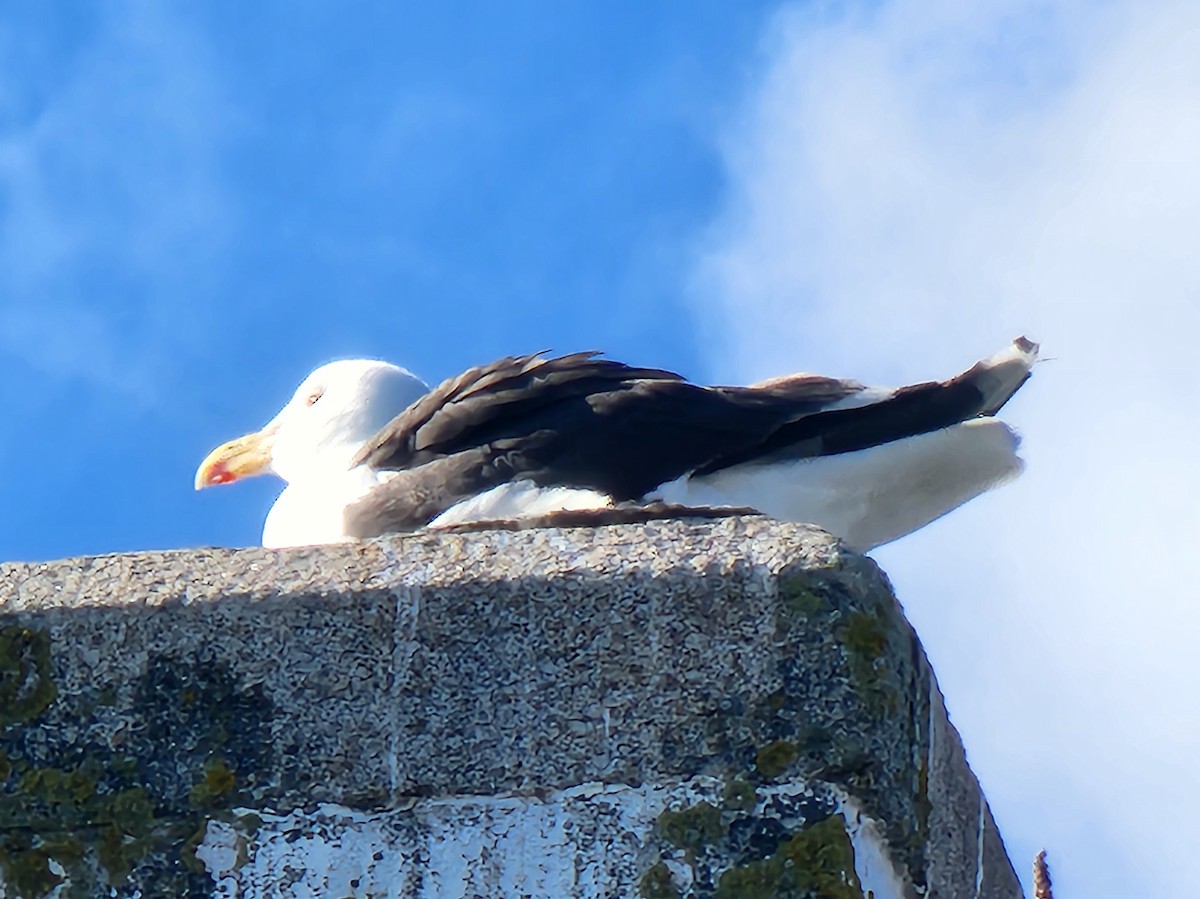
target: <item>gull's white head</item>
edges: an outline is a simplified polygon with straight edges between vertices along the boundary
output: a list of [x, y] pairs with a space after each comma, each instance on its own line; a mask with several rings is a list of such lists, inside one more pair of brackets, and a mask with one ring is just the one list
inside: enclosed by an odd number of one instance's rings
[[345, 472], [358, 449], [385, 425], [428, 390], [427, 385], [403, 368], [376, 360], [349, 360], [334, 362], [316, 369], [303, 381], [287, 404], [263, 429], [223, 444], [207, 456], [196, 472], [195, 489], [227, 483], [258, 474], [273, 473], [291, 484]]

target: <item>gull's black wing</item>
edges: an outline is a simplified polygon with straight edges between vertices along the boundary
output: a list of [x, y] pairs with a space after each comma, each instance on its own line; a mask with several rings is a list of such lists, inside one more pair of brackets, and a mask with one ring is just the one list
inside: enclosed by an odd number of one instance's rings
[[1029, 367], [1006, 351], [947, 381], [931, 382], [869, 397], [859, 383], [811, 375], [794, 376], [753, 387], [700, 387], [664, 370], [632, 367], [588, 352], [547, 359], [540, 355], [508, 357], [447, 380], [401, 414], [364, 447], [355, 461], [389, 473], [389, 479], [347, 512], [347, 527], [357, 536], [418, 528], [460, 501], [509, 481], [528, 480], [540, 486], [566, 486], [596, 490], [618, 501], [636, 501], [663, 484], [689, 473], [708, 474], [740, 463], [806, 458], [854, 451], [943, 428], [976, 416], [993, 414], [1021, 385]]
[[[658, 486], [724, 456], [744, 452], [768, 439], [784, 422], [820, 409], [863, 388], [858, 384], [817, 377], [795, 379], [775, 388], [707, 388], [688, 383], [675, 373], [602, 359], [594, 352], [546, 359], [540, 355], [508, 357], [445, 381], [387, 425], [360, 452], [354, 462], [388, 473], [391, 479], [360, 502], [350, 514], [355, 520], [391, 520], [388, 530], [417, 528], [459, 501], [507, 481], [528, 480], [542, 486], [570, 486], [598, 490], [619, 501], [636, 500]], [[386, 530], [374, 525], [363, 528], [378, 534]]]

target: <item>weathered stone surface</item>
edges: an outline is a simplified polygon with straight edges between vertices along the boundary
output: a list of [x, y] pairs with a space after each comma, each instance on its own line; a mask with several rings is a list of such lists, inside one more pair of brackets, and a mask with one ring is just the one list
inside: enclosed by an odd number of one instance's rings
[[876, 566], [811, 529], [747, 517], [706, 522], [665, 521], [617, 527], [421, 535], [292, 552], [201, 550], [0, 566], [0, 881], [5, 895], [284, 896], [701, 896], [880, 895], [1019, 896], [1018, 885], [918, 643]]

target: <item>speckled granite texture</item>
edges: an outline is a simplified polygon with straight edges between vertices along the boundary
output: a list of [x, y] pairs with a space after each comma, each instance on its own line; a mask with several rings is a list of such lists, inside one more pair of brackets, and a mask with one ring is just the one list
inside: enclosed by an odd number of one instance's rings
[[[1021, 892], [922, 651], [878, 568], [817, 531], [754, 517], [590, 528], [416, 535], [353, 545], [289, 551], [195, 550], [0, 566], [0, 896], [650, 896], [861, 896], [882, 863], [893, 895], [1016, 897]], [[508, 819], [526, 859], [526, 823], [553, 813], [563, 850], [532, 855], [513, 870], [499, 830], [470, 858], [456, 850], [446, 822], [467, 802], [493, 816], [516, 807], [533, 817]], [[352, 864], [337, 853], [369, 819], [371, 834]], [[601, 816], [587, 801], [614, 808], [618, 794], [625, 810]], [[348, 865], [361, 874], [329, 881]], [[279, 863], [281, 845], [297, 854]]]

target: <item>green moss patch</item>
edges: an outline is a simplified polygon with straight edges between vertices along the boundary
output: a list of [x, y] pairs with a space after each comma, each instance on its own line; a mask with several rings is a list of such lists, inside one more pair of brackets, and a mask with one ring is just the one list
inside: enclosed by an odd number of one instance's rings
[[[52, 679], [52, 649], [47, 632], [19, 626], [0, 626], [0, 873], [12, 899], [41, 899], [57, 889], [60, 899], [87, 899], [136, 886], [144, 896], [209, 895], [213, 881], [193, 855], [212, 817], [231, 818], [233, 804], [251, 799], [257, 773], [266, 767], [268, 707], [259, 687], [242, 688], [225, 667], [182, 658], [152, 658], [144, 675], [133, 684], [100, 685], [80, 695], [60, 696]], [[107, 736], [123, 692], [127, 706], [117, 747]]]
[[709, 802], [701, 802], [694, 806], [677, 811], [665, 810], [658, 818], [658, 830], [664, 840], [677, 848], [694, 851], [716, 842], [723, 836], [720, 811]]
[[15, 625], [0, 626], [0, 730], [12, 725], [28, 722], [42, 714], [55, 699], [57, 692], [52, 676], [50, 661], [50, 640], [47, 632]]
[[236, 775], [229, 767], [224, 758], [215, 754], [206, 760], [203, 767], [203, 775], [199, 781], [192, 786], [189, 792], [189, 799], [195, 807], [214, 807], [219, 805], [223, 799], [234, 791], [236, 784]]
[[777, 740], [760, 749], [755, 758], [755, 767], [762, 776], [768, 779], [772, 779], [781, 775], [799, 756], [799, 747], [795, 742], [784, 740]]
[[670, 871], [665, 864], [660, 861], [651, 867], [643, 876], [640, 882], [640, 895], [645, 899], [680, 899], [680, 892], [674, 884]]
[[[111, 792], [98, 786], [94, 766], [85, 762], [73, 769], [22, 767], [14, 790], [0, 794], [0, 866], [16, 895], [25, 899], [38, 899], [64, 880], [50, 865], [51, 858], [67, 873], [71, 886], [66, 896], [96, 896], [100, 883], [115, 886], [126, 877], [138, 858], [155, 846], [162, 836], [152, 800], [140, 786]], [[87, 860], [91, 853], [104, 869], [99, 876]]]
[[775, 853], [764, 859], [726, 870], [719, 878], [713, 899], [807, 899], [814, 896], [823, 899], [863, 899], [862, 887], [854, 868], [854, 850], [841, 817], [834, 815], [795, 834], [781, 843]]
[[787, 574], [780, 577], [778, 584], [779, 593], [784, 608], [789, 614], [806, 618], [816, 614], [828, 606], [827, 601], [813, 589], [810, 578], [802, 574]]
[[847, 617], [840, 631], [840, 638], [847, 651], [850, 675], [868, 707], [878, 714], [893, 714], [897, 711], [898, 699], [894, 690], [889, 686], [886, 671], [889, 636], [889, 624], [881, 613], [857, 611]]
[[724, 788], [722, 795], [722, 805], [725, 809], [737, 811], [746, 811], [754, 808], [757, 802], [757, 792], [754, 786], [745, 780], [739, 778], [729, 781]]
[[854, 612], [848, 616], [842, 633], [843, 643], [850, 652], [861, 658], [872, 661], [882, 656], [887, 646], [887, 633], [885, 624], [880, 615], [864, 612]]

